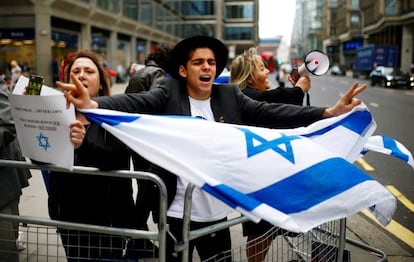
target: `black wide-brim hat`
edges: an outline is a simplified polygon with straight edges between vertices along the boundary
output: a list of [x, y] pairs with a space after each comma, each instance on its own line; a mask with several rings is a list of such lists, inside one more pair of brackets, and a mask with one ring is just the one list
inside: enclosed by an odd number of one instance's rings
[[189, 58], [189, 52], [194, 50], [197, 48], [208, 48], [212, 50], [215, 56], [216, 64], [216, 78], [221, 74], [225, 67], [227, 63], [228, 55], [228, 50], [224, 44], [219, 40], [215, 38], [206, 36], [194, 36], [185, 39], [176, 44], [172, 51], [170, 56], [169, 71], [173, 78], [180, 79], [179, 70], [180, 64], [185, 66]]

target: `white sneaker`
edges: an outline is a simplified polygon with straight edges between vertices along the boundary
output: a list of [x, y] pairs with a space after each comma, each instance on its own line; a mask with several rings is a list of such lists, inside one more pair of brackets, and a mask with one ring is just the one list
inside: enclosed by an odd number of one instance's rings
[[16, 241], [16, 245], [17, 251], [22, 251], [26, 249], [26, 248], [25, 244], [19, 241]]
[[18, 238], [16, 240], [16, 245], [17, 251], [22, 251], [26, 249], [26, 247], [23, 241], [22, 242], [22, 237], [20, 236], [24, 233], [21, 231], [19, 231]]

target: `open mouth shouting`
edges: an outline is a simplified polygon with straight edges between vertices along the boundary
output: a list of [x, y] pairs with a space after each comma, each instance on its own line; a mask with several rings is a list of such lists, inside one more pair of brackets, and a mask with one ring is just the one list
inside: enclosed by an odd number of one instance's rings
[[210, 82], [212, 78], [210, 75], [203, 75], [199, 77], [200, 81], [205, 82]]

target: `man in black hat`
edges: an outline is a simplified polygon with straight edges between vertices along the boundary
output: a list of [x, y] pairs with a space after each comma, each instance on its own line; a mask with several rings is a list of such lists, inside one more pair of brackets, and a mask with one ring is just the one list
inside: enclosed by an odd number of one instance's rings
[[[356, 82], [335, 105], [329, 108], [315, 107], [304, 107], [292, 105], [260, 102], [251, 99], [244, 95], [236, 85], [213, 85], [214, 80], [222, 71], [226, 65], [228, 56], [228, 50], [222, 42], [214, 38], [205, 36], [195, 36], [183, 40], [174, 47], [171, 54], [169, 70], [173, 78], [163, 80], [158, 87], [144, 93], [132, 94], [123, 94], [107, 97], [90, 98], [86, 88], [75, 77], [71, 78], [75, 85], [71, 84], [57, 83], [58, 87], [66, 89], [65, 98], [79, 108], [104, 108], [135, 113], [145, 113], [171, 115], [185, 115], [201, 117], [211, 121], [260, 126], [271, 128], [290, 128], [308, 125], [324, 118], [338, 115], [348, 112], [362, 101], [353, 98], [365, 89], [366, 85], [359, 86]], [[193, 199], [191, 213], [191, 229], [201, 228], [225, 220], [231, 209], [199, 188], [193, 192]], [[167, 220], [170, 225], [170, 232], [181, 241], [184, 192], [187, 182], [179, 177], [159, 168], [152, 169], [164, 180], [168, 191], [168, 205]], [[231, 249], [230, 233], [228, 228], [212, 234], [198, 238], [190, 242], [190, 261], [192, 252], [195, 246], [202, 260]], [[167, 261], [177, 261], [181, 260], [181, 255], [174, 256], [174, 247], [170, 241], [167, 245]], [[154, 208], [153, 213], [157, 213], [158, 208]]]

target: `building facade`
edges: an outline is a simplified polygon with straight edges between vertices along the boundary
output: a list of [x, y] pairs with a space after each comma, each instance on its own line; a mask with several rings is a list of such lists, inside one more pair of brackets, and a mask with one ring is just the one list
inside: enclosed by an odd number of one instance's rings
[[294, 60], [301, 61], [306, 54], [310, 51], [315, 50], [322, 50], [322, 44], [323, 4], [323, 0], [296, 0], [296, 12], [294, 26], [292, 31], [291, 44], [291, 59]]
[[83, 49], [91, 49], [101, 55], [107, 65], [113, 69], [121, 68], [126, 69], [131, 62], [144, 63], [145, 56], [163, 42], [172, 45], [183, 38], [195, 35], [208, 35], [220, 39], [228, 46], [230, 50], [234, 50], [233, 55], [248, 47], [258, 44], [258, 0], [244, 1], [220, 0], [41, 0], [18, 0], [10, 1], [0, 0], [0, 71], [7, 71], [9, 63], [13, 59], [18, 61], [26, 71], [45, 76], [45, 84], [52, 85], [52, 60], [61, 61], [68, 52]]
[[[356, 51], [357, 48], [368, 45], [396, 45], [398, 52], [398, 57], [397, 66], [408, 73], [411, 69], [411, 65], [414, 64], [414, 0], [323, 0], [323, 4], [320, 7], [320, 11], [322, 22], [320, 30], [315, 39], [321, 43], [317, 45], [328, 54], [331, 64], [338, 64], [348, 69], [352, 69]], [[315, 43], [306, 42], [307, 37], [311, 34], [307, 28], [311, 25], [308, 23], [298, 24], [294, 26], [305, 27], [300, 29], [304, 34], [302, 41], [292, 42], [293, 47], [306, 43], [305, 48], [310, 49], [315, 48]], [[298, 5], [299, 10], [297, 13], [309, 14], [309, 8], [306, 4]], [[299, 3], [304, 0], [298, 0]]]

